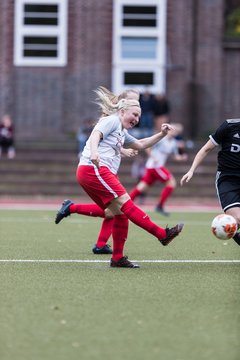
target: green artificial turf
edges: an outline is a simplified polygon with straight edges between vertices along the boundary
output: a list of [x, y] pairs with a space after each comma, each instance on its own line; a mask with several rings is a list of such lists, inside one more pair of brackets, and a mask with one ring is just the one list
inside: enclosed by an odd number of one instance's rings
[[167, 247], [163, 247], [159, 242], [150, 235], [134, 225], [130, 225], [129, 234], [125, 252], [131, 260], [139, 260], [140, 269], [110, 269], [107, 255], [97, 256], [92, 254], [91, 248], [95, 241], [101, 224], [101, 219], [91, 218], [75, 215], [63, 220], [58, 226], [54, 224], [55, 211], [24, 211], [0, 210], [0, 260], [100, 260], [97, 262], [0, 262], [0, 279], [1, 283], [0, 300], [0, 360], [74, 360], [107, 359], [144, 360], [160, 359], [167, 360], [238, 360], [240, 351], [239, 342], [239, 323], [240, 287], [239, 263], [188, 263], [140, 262], [144, 260], [240, 260], [239, 248], [232, 240], [220, 241], [213, 237], [210, 230], [210, 224], [216, 213], [174, 213], [167, 219], [155, 213], [150, 213], [151, 218], [164, 227], [168, 221], [169, 227], [182, 220], [186, 225], [181, 235]]

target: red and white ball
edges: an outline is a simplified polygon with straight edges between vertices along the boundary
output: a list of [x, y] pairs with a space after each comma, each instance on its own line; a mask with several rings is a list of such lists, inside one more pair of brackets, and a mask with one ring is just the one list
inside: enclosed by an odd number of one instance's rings
[[213, 233], [218, 239], [222, 240], [226, 240], [231, 238], [236, 234], [238, 227], [238, 225], [235, 219], [235, 218], [230, 215], [224, 214], [220, 214], [215, 217], [212, 222], [211, 227]]

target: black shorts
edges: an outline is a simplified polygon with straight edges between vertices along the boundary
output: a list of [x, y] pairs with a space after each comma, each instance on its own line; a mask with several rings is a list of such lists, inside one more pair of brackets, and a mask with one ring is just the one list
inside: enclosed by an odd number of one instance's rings
[[217, 172], [216, 177], [216, 187], [217, 193], [222, 209], [225, 211], [231, 208], [236, 207], [240, 207], [240, 174], [230, 174], [219, 172]]

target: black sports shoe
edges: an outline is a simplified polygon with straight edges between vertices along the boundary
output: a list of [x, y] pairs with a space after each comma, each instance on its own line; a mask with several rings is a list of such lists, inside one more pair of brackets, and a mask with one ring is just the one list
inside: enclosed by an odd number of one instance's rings
[[70, 200], [64, 200], [62, 206], [59, 211], [58, 211], [55, 219], [55, 223], [57, 224], [64, 218], [68, 216], [70, 216], [70, 210], [69, 208], [71, 204], [73, 204], [74, 203]]
[[130, 261], [129, 261], [127, 256], [125, 256], [121, 258], [118, 261], [114, 261], [112, 258], [110, 262], [110, 267], [115, 267], [132, 268], [139, 268], [139, 265], [135, 263], [133, 263]]
[[178, 236], [181, 231], [182, 231], [184, 224], [181, 224], [181, 223], [171, 228], [166, 227], [166, 237], [162, 239], [159, 239], [159, 240], [163, 246], [167, 246], [176, 236]]
[[110, 246], [107, 243], [105, 246], [101, 247], [97, 247], [96, 245], [96, 243], [92, 249], [92, 252], [95, 254], [112, 254], [112, 250]]
[[232, 239], [240, 246], [240, 232], [237, 232], [233, 237]]
[[155, 211], [163, 215], [164, 216], [169, 216], [170, 214], [164, 210], [162, 206], [161, 205], [157, 205], [157, 208], [156, 206]]

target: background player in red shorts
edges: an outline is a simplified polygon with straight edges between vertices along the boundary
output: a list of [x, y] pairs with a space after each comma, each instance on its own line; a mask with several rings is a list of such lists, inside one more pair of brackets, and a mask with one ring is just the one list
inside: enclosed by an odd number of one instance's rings
[[[160, 195], [156, 210], [165, 216], [170, 215], [165, 211], [164, 206], [167, 200], [172, 193], [176, 186], [176, 181], [173, 175], [170, 170], [165, 167], [166, 161], [171, 154], [175, 160], [180, 161], [187, 159], [187, 155], [179, 153], [178, 143], [175, 137], [181, 132], [181, 124], [171, 124], [175, 128], [169, 131], [166, 137], [165, 137], [154, 145], [151, 149], [147, 149], [148, 157], [147, 161], [145, 165], [145, 172], [139, 183], [136, 186], [130, 193], [131, 200], [133, 200], [142, 193], [146, 193], [149, 187], [153, 186], [157, 182], [164, 183], [164, 187]], [[155, 127], [155, 132], [160, 131], [161, 125], [161, 121], [156, 120]]]

